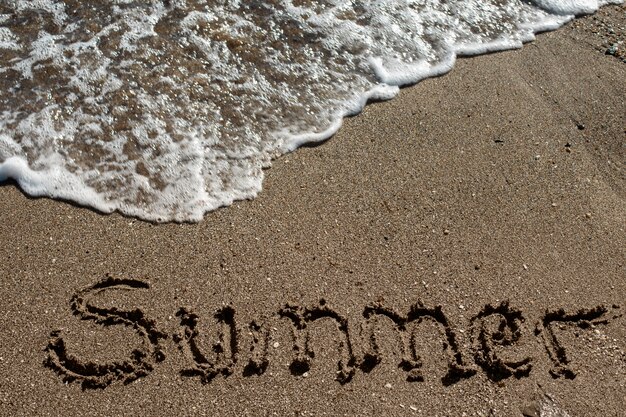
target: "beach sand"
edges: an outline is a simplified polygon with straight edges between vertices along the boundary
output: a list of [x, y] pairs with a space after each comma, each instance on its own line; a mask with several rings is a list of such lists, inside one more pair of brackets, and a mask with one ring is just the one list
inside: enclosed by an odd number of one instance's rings
[[369, 105], [362, 114], [347, 120], [338, 134], [319, 147], [303, 148], [274, 162], [258, 198], [207, 214], [202, 223], [154, 225], [115, 214], [105, 215], [57, 201], [27, 198], [13, 185], [0, 186], [0, 298], [0, 415], [184, 415], [587, 416], [626, 416], [626, 147], [626, 66], [619, 56], [605, 55], [606, 43], [626, 30], [625, 7], [616, 5], [544, 35], [521, 50], [459, 60], [451, 74], [404, 89], [396, 100]]

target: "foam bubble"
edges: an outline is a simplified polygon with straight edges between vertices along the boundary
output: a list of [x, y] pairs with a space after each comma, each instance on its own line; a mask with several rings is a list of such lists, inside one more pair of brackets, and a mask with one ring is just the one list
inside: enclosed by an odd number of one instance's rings
[[556, 14], [563, 15], [576, 15], [593, 13], [599, 6], [598, 1], [594, 0], [531, 0], [535, 5]]

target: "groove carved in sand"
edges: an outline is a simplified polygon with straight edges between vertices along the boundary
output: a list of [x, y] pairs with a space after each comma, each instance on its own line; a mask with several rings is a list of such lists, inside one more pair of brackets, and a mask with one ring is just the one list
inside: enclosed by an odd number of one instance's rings
[[532, 368], [531, 357], [525, 357], [510, 359], [506, 358], [503, 350], [514, 345], [521, 337], [521, 325], [525, 320], [521, 311], [511, 308], [507, 300], [496, 306], [487, 305], [475, 316], [471, 319], [473, 348], [475, 361], [483, 370], [490, 380], [499, 381], [513, 376], [517, 378], [528, 376]]
[[155, 363], [162, 361], [166, 358], [160, 341], [168, 336], [157, 329], [155, 322], [147, 318], [142, 310], [138, 309], [127, 311], [114, 308], [107, 309], [99, 307], [91, 302], [94, 297], [108, 290], [134, 291], [140, 289], [149, 289], [149, 284], [140, 280], [108, 278], [76, 293], [70, 301], [70, 307], [74, 315], [78, 316], [82, 320], [89, 320], [103, 326], [122, 325], [133, 329], [142, 339], [142, 346], [134, 349], [129, 359], [102, 364], [81, 359], [68, 352], [65, 341], [60, 330], [51, 331], [51, 337], [45, 350], [48, 355], [44, 364], [58, 373], [62, 378], [64, 382], [80, 382], [84, 388], [104, 388], [116, 381], [120, 381], [126, 384], [150, 373]]
[[[218, 340], [211, 348], [212, 352], [203, 352], [196, 340], [200, 334], [197, 328], [199, 317], [183, 307], [176, 314], [180, 319], [182, 333], [175, 335], [174, 339], [178, 344], [181, 350], [192, 360], [193, 366], [180, 372], [184, 376], [199, 376], [203, 383], [207, 383], [220, 374], [226, 376], [231, 375], [237, 362], [238, 347], [237, 343], [238, 337], [235, 321], [235, 310], [231, 307], [222, 307], [213, 315], [220, 327]], [[215, 356], [212, 360], [209, 355]]]
[[444, 348], [448, 356], [448, 372], [442, 379], [443, 385], [451, 385], [465, 378], [469, 378], [477, 372], [474, 368], [465, 364], [457, 342], [457, 337], [441, 307], [428, 308], [419, 302], [410, 308], [408, 314], [403, 315], [390, 308], [385, 307], [380, 304], [373, 304], [365, 308], [363, 315], [367, 320], [366, 325], [368, 342], [365, 354], [360, 364], [360, 368], [365, 372], [369, 372], [381, 362], [382, 354], [371, 321], [376, 316], [383, 316], [388, 318], [394, 323], [396, 336], [401, 340], [402, 358], [398, 365], [402, 369], [407, 372], [407, 381], [424, 381], [424, 376], [420, 369], [423, 365], [421, 357], [417, 353], [415, 344], [416, 330], [415, 326], [410, 333], [407, 329], [408, 324], [415, 322], [419, 324], [426, 320], [430, 320], [437, 324], [445, 339]]
[[290, 366], [291, 374], [299, 376], [309, 371], [311, 362], [315, 356], [314, 352], [310, 349], [310, 335], [308, 331], [308, 326], [312, 323], [319, 319], [328, 318], [334, 321], [341, 337], [340, 346], [341, 357], [337, 364], [337, 371], [336, 380], [343, 384], [350, 382], [354, 376], [357, 359], [353, 352], [351, 340], [348, 328], [348, 320], [327, 305], [325, 300], [322, 298], [317, 306], [310, 308], [304, 308], [300, 306], [287, 304], [279, 312], [279, 316], [290, 319], [292, 323], [295, 357]]
[[[377, 302], [366, 306], [362, 312], [363, 322], [353, 324], [323, 299], [310, 307], [289, 303], [259, 320], [241, 323], [233, 306], [220, 307], [210, 318], [217, 327], [207, 335], [202, 333], [199, 325], [204, 319], [188, 308], [178, 308], [179, 329], [171, 337], [188, 364], [179, 374], [184, 377], [197, 377], [206, 385], [219, 376], [226, 378], [240, 371], [243, 377], [262, 376], [276, 355], [268, 349], [272, 334], [280, 324], [289, 326], [292, 342], [287, 354], [292, 355], [289, 370], [293, 376], [300, 377], [314, 370], [316, 356], [311, 343], [311, 328], [318, 320], [330, 320], [338, 331], [325, 332], [326, 341], [337, 343], [339, 358], [336, 365], [335, 379], [342, 384], [350, 383], [360, 370], [362, 375], [368, 375], [381, 363], [386, 354], [381, 347], [381, 337], [391, 337], [399, 342], [400, 352], [396, 365], [405, 372], [407, 382], [425, 381], [423, 357], [419, 353], [419, 341], [429, 337], [421, 330], [424, 323], [434, 324], [446, 359], [446, 372], [440, 381], [446, 387], [482, 372], [489, 381], [500, 382], [508, 378], [524, 378], [530, 375], [535, 358], [526, 355], [529, 341], [535, 342], [539, 350], [544, 348], [552, 365], [550, 373], [554, 378], [574, 378], [576, 374], [559, 333], [571, 327], [583, 329], [608, 324], [622, 316], [618, 312], [619, 306], [603, 306], [570, 312], [561, 309], [549, 310], [541, 317], [533, 333], [523, 326], [525, 318], [521, 311], [512, 307], [508, 301], [486, 305], [468, 321], [467, 338], [460, 337], [441, 306], [426, 307], [420, 300], [405, 313]], [[63, 381], [80, 383], [84, 389], [105, 388], [115, 382], [127, 384], [152, 372], [155, 365], [165, 359], [164, 342], [169, 336], [158, 330], [155, 320], [148, 318], [141, 308], [127, 310], [99, 307], [95, 299], [104, 292], [148, 290], [150, 284], [139, 280], [108, 277], [78, 292], [70, 299], [70, 310], [79, 318], [104, 326], [122, 325], [131, 329], [141, 337], [141, 345], [133, 350], [129, 358], [100, 364], [71, 354], [60, 329], [53, 331], [45, 350], [47, 354], [44, 364], [60, 375]], [[382, 333], [376, 330], [381, 321], [391, 322], [391, 333]], [[354, 324], [362, 326], [362, 337], [354, 337]], [[204, 337], [213, 342], [206, 346], [199, 341]], [[470, 342], [465, 346], [460, 340]]]
[[613, 304], [612, 308], [604, 306], [599, 306], [589, 309], [580, 309], [574, 312], [567, 312], [563, 309], [553, 310], [548, 310], [541, 321], [536, 326], [535, 334], [541, 336], [547, 353], [553, 364], [550, 374], [555, 378], [559, 378], [574, 379], [577, 374], [567, 354], [566, 348], [559, 339], [555, 330], [555, 326], [559, 324], [561, 328], [573, 327], [577, 327], [581, 329], [587, 329], [599, 325], [605, 325], [623, 315], [617, 313], [618, 306]]

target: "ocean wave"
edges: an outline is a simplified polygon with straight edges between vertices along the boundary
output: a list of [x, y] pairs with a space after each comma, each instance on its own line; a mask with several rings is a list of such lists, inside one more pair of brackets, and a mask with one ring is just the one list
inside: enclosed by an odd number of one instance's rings
[[345, 116], [360, 112], [369, 99], [386, 100], [396, 96], [399, 87], [451, 70], [456, 57], [522, 47], [537, 31], [554, 30], [578, 14], [591, 13], [607, 1], [585, 0], [352, 0], [255, 0], [251, 1], [159, 0], [138, 1], [128, 0], [11, 0], [0, 3], [0, 182], [12, 177], [27, 194], [69, 200], [106, 212], [116, 211], [152, 221], [200, 221], [206, 212], [240, 199], [253, 198], [261, 189], [264, 169], [277, 157], [305, 143], [324, 140], [336, 132]]

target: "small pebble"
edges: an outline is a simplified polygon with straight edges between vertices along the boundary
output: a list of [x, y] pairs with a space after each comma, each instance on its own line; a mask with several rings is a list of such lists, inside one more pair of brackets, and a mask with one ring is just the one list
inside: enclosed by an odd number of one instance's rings
[[617, 44], [613, 44], [606, 50], [605, 54], [610, 55], [611, 55], [615, 56], [618, 50], [618, 46]]

